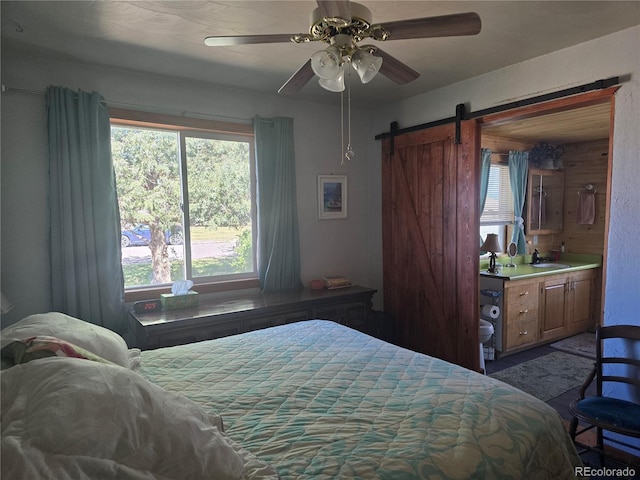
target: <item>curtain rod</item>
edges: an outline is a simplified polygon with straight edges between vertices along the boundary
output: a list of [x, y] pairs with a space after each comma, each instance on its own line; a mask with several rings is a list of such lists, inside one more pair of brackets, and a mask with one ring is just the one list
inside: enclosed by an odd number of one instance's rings
[[[13, 92], [25, 94], [30, 95], [41, 96], [45, 96], [47, 92], [42, 92], [31, 90], [12, 87], [8, 87], [2, 83], [1, 91], [2, 89], [2, 93], [9, 92]], [[108, 107], [107, 101], [100, 101], [100, 105], [104, 107]], [[77, 96], [73, 98], [77, 100]]]
[[[178, 114], [182, 116], [199, 116], [208, 119], [226, 119], [239, 120], [250, 124], [254, 119], [222, 115], [212, 115], [207, 113], [185, 110], [181, 110], [169, 108], [163, 108], [154, 106], [105, 100], [104, 104], [107, 107], [123, 107], [149, 109], [155, 110], [158, 113], [165, 113]], [[9, 92], [15, 92], [30, 95], [45, 96], [46, 92], [25, 89], [7, 86], [2, 84], [1, 89], [2, 93]]]

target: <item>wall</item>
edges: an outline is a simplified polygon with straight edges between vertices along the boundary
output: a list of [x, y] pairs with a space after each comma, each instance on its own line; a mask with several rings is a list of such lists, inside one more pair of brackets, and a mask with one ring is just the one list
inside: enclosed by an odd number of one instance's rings
[[[602, 255], [604, 251], [607, 187], [608, 153], [609, 139], [601, 139], [596, 141], [564, 145], [564, 189], [565, 187], [563, 230], [562, 234], [555, 236], [554, 249], [563, 241], [568, 252], [588, 253]], [[597, 193], [595, 198], [596, 212], [594, 223], [590, 225], [576, 224], [576, 213], [579, 197], [584, 191], [584, 187], [589, 184], [593, 185]]]
[[[632, 28], [465, 81], [436, 90], [397, 104], [378, 109], [373, 118], [371, 136], [387, 131], [390, 121], [397, 121], [402, 128], [454, 116], [455, 104], [466, 103], [468, 111], [475, 111], [542, 94], [615, 76], [621, 77], [624, 81], [616, 96], [612, 167], [610, 219], [606, 250], [604, 324], [640, 324], [640, 316], [638, 312], [640, 256], [636, 254], [640, 232], [640, 222], [631, 220], [637, 218], [640, 204], [640, 162], [638, 156], [640, 145], [638, 122], [640, 115], [640, 51], [637, 47], [640, 43], [640, 25]], [[369, 224], [369, 239], [380, 239], [374, 250], [381, 250], [381, 222]], [[380, 144], [372, 145], [370, 158], [380, 165]], [[633, 353], [628, 346], [618, 345], [622, 352], [640, 359], [640, 348]], [[372, 186], [370, 190], [374, 191], [380, 180], [371, 176]], [[380, 272], [371, 276], [382, 276]]]
[[[352, 140], [357, 157], [341, 166], [339, 107], [291, 100], [277, 95], [261, 95], [221, 88], [214, 85], [146, 75], [60, 61], [2, 54], [2, 83], [9, 88], [2, 94], [1, 233], [2, 291], [14, 305], [14, 309], [2, 317], [3, 324], [11, 323], [31, 313], [47, 311], [51, 308], [50, 282], [48, 199], [48, 154], [45, 95], [11, 91], [12, 87], [34, 92], [44, 92], [48, 85], [60, 85], [75, 89], [100, 92], [111, 106], [177, 114], [249, 123], [253, 115], [294, 117], [298, 210], [300, 231], [302, 279], [304, 283], [327, 274], [346, 274], [357, 284], [372, 285], [368, 275], [366, 224], [369, 210], [367, 189], [366, 126], [364, 113], [354, 108]], [[319, 220], [317, 212], [317, 174], [348, 174], [348, 219]]]
[[[565, 150], [562, 158], [564, 166], [563, 170], [564, 188], [562, 217], [563, 225], [562, 232], [542, 235], [525, 234], [527, 253], [531, 254], [535, 249], [544, 254], [554, 250], [559, 250], [562, 242], [564, 242], [566, 252], [603, 255], [604, 251], [607, 190], [608, 154], [609, 138], [559, 145]], [[596, 213], [594, 225], [576, 225], [577, 194], [588, 184], [592, 184], [597, 191], [596, 202]], [[496, 152], [506, 152], [510, 150], [530, 150], [534, 145], [489, 135], [482, 135], [481, 146]], [[507, 156], [493, 153], [492, 162], [507, 162]], [[527, 222], [527, 205], [525, 201], [524, 216]], [[535, 236], [538, 243], [534, 244]]]

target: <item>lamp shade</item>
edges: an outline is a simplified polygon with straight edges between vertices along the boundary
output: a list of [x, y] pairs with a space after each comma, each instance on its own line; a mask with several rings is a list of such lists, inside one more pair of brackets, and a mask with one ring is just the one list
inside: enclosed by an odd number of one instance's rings
[[339, 67], [339, 72], [335, 77], [330, 79], [321, 78], [317, 81], [321, 87], [327, 90], [334, 92], [341, 92], [345, 90], [344, 73], [344, 65]]
[[382, 64], [383, 59], [375, 56], [368, 51], [362, 49], [355, 52], [352, 56], [352, 63], [363, 84], [365, 84], [372, 80], [378, 72]]
[[326, 49], [319, 51], [313, 54], [311, 58], [311, 65], [312, 69], [317, 76], [323, 79], [332, 79], [339, 75], [341, 64], [341, 55], [339, 50], [335, 46], [331, 46]]
[[498, 234], [489, 233], [480, 248], [481, 251], [489, 252], [493, 252], [493, 253], [502, 251], [498, 238]]

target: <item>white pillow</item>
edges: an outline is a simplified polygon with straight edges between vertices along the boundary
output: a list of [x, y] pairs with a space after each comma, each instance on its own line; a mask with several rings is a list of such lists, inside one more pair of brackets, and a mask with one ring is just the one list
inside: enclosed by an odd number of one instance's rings
[[116, 333], [103, 327], [57, 312], [31, 315], [5, 328], [1, 332], [3, 338], [11, 338], [20, 340], [33, 336], [49, 336], [58, 338], [74, 344], [118, 365], [129, 368], [132, 364], [126, 343], [122, 337]]
[[221, 430], [221, 417], [208, 414], [196, 404], [183, 395], [166, 391], [135, 372], [112, 365], [74, 358], [52, 357], [18, 365], [1, 373], [2, 434], [1, 438], [2, 478], [98, 478], [102, 479], [143, 478], [184, 479], [188, 478], [237, 479], [276, 479], [277, 472], [228, 438]]

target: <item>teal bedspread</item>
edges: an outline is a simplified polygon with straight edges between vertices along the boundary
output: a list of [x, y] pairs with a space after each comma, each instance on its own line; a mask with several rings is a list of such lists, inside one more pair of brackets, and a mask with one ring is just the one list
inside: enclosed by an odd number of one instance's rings
[[277, 469], [283, 479], [528, 479], [574, 479], [574, 468], [580, 461], [556, 411], [543, 402], [504, 383], [437, 359], [397, 347], [330, 321], [312, 320], [199, 343], [142, 352], [141, 374], [166, 389], [183, 393], [212, 413], [221, 414], [228, 436]]

